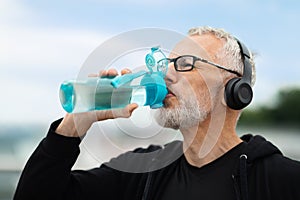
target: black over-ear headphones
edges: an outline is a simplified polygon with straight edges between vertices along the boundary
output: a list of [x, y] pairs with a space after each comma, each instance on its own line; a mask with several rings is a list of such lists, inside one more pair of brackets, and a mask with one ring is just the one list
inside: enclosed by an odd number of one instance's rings
[[237, 39], [236, 40], [240, 48], [242, 60], [243, 62], [243, 76], [238, 78], [234, 78], [228, 81], [225, 87], [225, 100], [228, 106], [233, 109], [235, 110], [239, 110], [244, 108], [249, 105], [252, 99], [253, 95], [252, 86], [251, 88], [252, 70], [252, 66], [249, 59], [250, 59], [250, 53], [247, 47]]

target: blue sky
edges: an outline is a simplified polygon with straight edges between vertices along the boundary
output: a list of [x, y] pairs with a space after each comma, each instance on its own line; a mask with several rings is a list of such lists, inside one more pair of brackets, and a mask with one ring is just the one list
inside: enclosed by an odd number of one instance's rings
[[247, 1], [229, 0], [225, 1], [199, 0], [172, 1], [152, 0], [131, 0], [127, 1], [115, 0], [60, 0], [44, 1], [22, 0], [0, 0], [0, 89], [2, 93], [0, 100], [0, 123], [8, 123], [39, 122], [46, 123], [64, 115], [59, 103], [58, 94], [59, 85], [63, 80], [76, 77], [81, 66], [90, 53], [104, 41], [123, 32], [148, 27], [152, 27], [172, 30], [184, 34], [192, 27], [207, 25], [222, 28], [232, 33], [242, 40], [248, 47], [258, 53], [257, 64], [257, 83], [254, 89], [255, 95], [252, 107], [264, 103], [272, 104], [274, 100], [274, 95], [278, 89], [288, 86], [300, 86], [299, 35], [300, 4], [298, 0], [291, 1], [257, 0]]

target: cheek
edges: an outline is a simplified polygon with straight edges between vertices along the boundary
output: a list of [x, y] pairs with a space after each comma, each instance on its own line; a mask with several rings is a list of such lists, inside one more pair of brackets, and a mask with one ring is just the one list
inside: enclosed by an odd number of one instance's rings
[[197, 73], [192, 75], [187, 79], [185, 79], [185, 83], [182, 85], [185, 85], [186, 89], [188, 89], [190, 93], [192, 93], [198, 98], [202, 96], [203, 96], [204, 92], [205, 94], [207, 90], [207, 85], [204, 80], [200, 74]]
[[191, 100], [188, 102], [197, 102], [200, 107], [206, 110], [210, 110], [211, 109], [213, 104], [212, 101], [214, 94], [212, 94], [208, 86], [207, 82], [203, 78], [200, 73], [196, 73], [192, 74], [189, 74], [189, 76], [182, 77], [179, 82], [177, 86], [177, 91], [181, 91], [178, 95], [178, 99], [187, 99]]
[[197, 88], [195, 88], [195, 93], [197, 97], [199, 105], [202, 107], [205, 107], [206, 109], [211, 108], [212, 104], [211, 97], [211, 95], [207, 86], [205, 85], [202, 86]]
[[192, 96], [194, 99], [195, 97], [197, 101], [199, 106], [203, 109], [206, 110], [210, 110], [212, 107], [212, 96], [213, 96], [210, 91], [205, 81], [204, 82], [202, 78], [201, 80], [197, 81], [193, 81], [193, 84], [191, 84], [191, 93], [193, 94]]

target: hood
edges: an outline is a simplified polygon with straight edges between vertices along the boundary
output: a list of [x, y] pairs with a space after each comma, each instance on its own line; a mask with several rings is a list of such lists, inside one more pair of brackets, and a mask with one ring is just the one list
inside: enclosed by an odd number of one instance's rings
[[274, 154], [282, 154], [278, 148], [274, 146], [271, 142], [267, 141], [264, 137], [258, 135], [256, 136], [250, 135], [252, 134], [248, 134], [241, 137], [241, 138], [246, 144], [246, 146], [244, 150], [242, 155], [240, 155], [239, 162], [239, 164], [237, 168], [237, 171], [232, 175], [234, 183], [234, 187], [236, 194], [237, 199], [240, 200], [248, 200], [248, 188], [247, 171], [250, 164], [257, 160], [270, 156]]
[[282, 154], [280, 150], [270, 142], [268, 141], [263, 137], [258, 135], [254, 136], [250, 134], [248, 134], [241, 137], [241, 138], [247, 145], [245, 149], [244, 153], [247, 157], [247, 163], [251, 163], [256, 160], [275, 154]]

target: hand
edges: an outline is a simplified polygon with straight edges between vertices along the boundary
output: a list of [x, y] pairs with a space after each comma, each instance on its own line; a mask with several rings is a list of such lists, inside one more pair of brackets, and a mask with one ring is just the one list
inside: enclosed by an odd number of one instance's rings
[[[109, 110], [97, 110], [88, 112], [80, 113], [67, 113], [62, 121], [56, 130], [56, 133], [66, 136], [75, 137], [82, 137], [88, 130], [94, 122], [100, 121], [108, 119], [122, 118], [126, 118], [130, 117], [132, 113], [138, 106], [137, 104], [128, 104], [125, 108], [121, 109]], [[118, 75], [118, 72], [114, 69], [111, 69], [102, 71], [98, 74], [92, 74], [88, 76], [93, 77], [98, 77], [96, 76], [105, 77], [114, 77]], [[120, 74], [123, 75], [132, 72], [128, 69], [123, 69]]]

